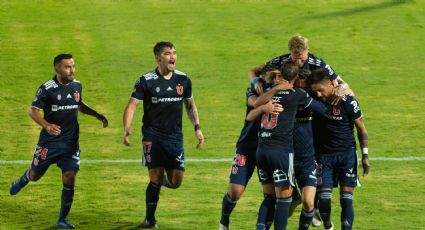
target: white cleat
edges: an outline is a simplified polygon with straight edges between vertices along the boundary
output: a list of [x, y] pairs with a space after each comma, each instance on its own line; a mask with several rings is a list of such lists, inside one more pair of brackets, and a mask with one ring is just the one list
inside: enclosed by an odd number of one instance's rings
[[229, 230], [229, 227], [222, 224], [220, 224], [219, 229], [220, 230]]
[[313, 227], [317, 227], [321, 225], [322, 223], [320, 217], [319, 211], [317, 210], [316, 210], [312, 220], [312, 225]]
[[323, 228], [326, 230], [334, 230], [333, 223], [332, 224], [330, 228]]

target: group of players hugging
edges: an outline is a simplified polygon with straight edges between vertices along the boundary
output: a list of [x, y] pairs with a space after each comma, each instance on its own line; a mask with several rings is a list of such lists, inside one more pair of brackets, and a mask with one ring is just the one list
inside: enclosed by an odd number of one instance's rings
[[362, 155], [363, 177], [369, 173], [368, 146], [368, 136], [362, 117], [362, 112], [353, 92], [331, 67], [320, 58], [309, 52], [308, 39], [299, 35], [289, 38], [288, 46], [289, 52], [252, 69], [247, 73], [252, 85], [246, 90], [246, 116], [243, 128], [236, 145], [236, 150], [230, 172], [229, 188], [223, 198], [219, 230], [229, 230], [230, 216], [247, 185], [256, 166], [259, 180], [262, 185], [264, 197], [259, 209], [256, 227], [257, 230], [269, 229], [273, 223], [275, 229], [287, 229], [288, 217], [292, 215], [297, 205], [302, 204], [298, 229], [308, 229], [310, 225], [317, 227], [323, 223], [324, 230], [335, 229], [331, 219], [331, 201], [333, 188], [339, 186], [341, 211], [340, 220], [341, 229], [352, 229], [354, 219], [353, 198], [353, 190], [359, 183], [357, 170], [358, 166], [354, 130], [355, 126]]

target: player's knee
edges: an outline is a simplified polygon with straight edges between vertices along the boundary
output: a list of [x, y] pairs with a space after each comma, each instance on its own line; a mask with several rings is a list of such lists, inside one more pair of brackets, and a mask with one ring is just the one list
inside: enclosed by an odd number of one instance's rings
[[31, 170], [29, 176], [30, 180], [34, 182], [39, 180], [42, 176], [44, 174], [39, 174], [34, 172], [34, 171]]
[[64, 184], [70, 185], [74, 185], [75, 183], [75, 179], [76, 173], [71, 171], [67, 171], [62, 174], [62, 179]]

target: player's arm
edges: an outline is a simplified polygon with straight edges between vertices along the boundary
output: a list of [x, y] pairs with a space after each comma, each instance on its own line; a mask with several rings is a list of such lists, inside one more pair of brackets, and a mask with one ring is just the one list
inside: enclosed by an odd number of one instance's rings
[[133, 119], [134, 113], [136, 110], [139, 103], [139, 100], [138, 100], [134, 98], [130, 98], [128, 103], [124, 111], [123, 116], [123, 121], [124, 133], [123, 144], [127, 145], [131, 145], [130, 144], [129, 136], [131, 135], [131, 124]]
[[102, 122], [104, 128], [108, 126], [108, 121], [106, 117], [102, 114], [98, 113], [98, 112], [91, 108], [86, 104], [82, 101], [81, 101], [78, 108], [81, 113], [86, 114], [94, 117], [97, 119]]
[[199, 122], [199, 118], [197, 108], [193, 97], [185, 99], [184, 98], [184, 102], [187, 113], [189, 118], [191, 122], [194, 126], [195, 134], [198, 140], [197, 148], [198, 146], [198, 148], [203, 146], [205, 142], [204, 138]]
[[368, 156], [368, 135], [362, 118], [361, 117], [353, 121], [355, 125], [357, 131], [357, 135], [361, 149], [362, 153], [363, 176], [367, 176], [370, 168]]
[[249, 79], [252, 85], [253, 84], [255, 88], [255, 89], [258, 94], [262, 94], [263, 92], [263, 83], [261, 82], [259, 77], [263, 68], [264, 68], [265, 64], [259, 66], [257, 66], [250, 70], [247, 74]]
[[283, 111], [283, 109], [282, 105], [278, 103], [274, 103], [271, 101], [268, 102], [268, 103], [261, 105], [251, 110], [248, 114], [246, 118], [246, 121], [252, 121], [256, 119], [261, 115], [265, 113], [277, 114]]
[[29, 112], [28, 110], [29, 115], [31, 118], [33, 120], [47, 131], [50, 135], [55, 136], [56, 136], [60, 135], [61, 131], [61, 127], [55, 124], [52, 124], [45, 120], [42, 115], [39, 109], [35, 107], [30, 107]]
[[278, 91], [292, 89], [293, 85], [288, 82], [289, 81], [283, 80], [281, 81], [268, 91], [259, 96], [255, 103], [255, 106], [253, 107], [257, 107], [264, 104], [268, 103], [272, 98]]

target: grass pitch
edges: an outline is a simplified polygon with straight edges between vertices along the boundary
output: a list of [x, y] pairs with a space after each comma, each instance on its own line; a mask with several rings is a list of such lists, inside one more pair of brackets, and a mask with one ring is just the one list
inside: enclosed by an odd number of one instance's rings
[[[185, 117], [184, 124], [186, 158], [231, 158], [243, 122], [245, 110], [244, 93], [248, 83], [246, 72], [251, 68], [287, 51], [286, 44], [291, 35], [299, 33], [309, 38], [311, 52], [325, 59], [352, 87], [365, 115], [364, 119], [369, 133], [370, 157], [386, 157], [425, 156], [424, 66], [421, 58], [425, 52], [423, 43], [425, 20], [425, 3], [418, 1], [299, 1], [295, 4], [278, 1], [92, 1], [0, 1], [0, 107], [0, 160], [30, 160], [40, 129], [27, 115], [27, 110], [38, 87], [54, 74], [51, 65], [53, 57], [60, 52], [73, 52], [77, 66], [76, 78], [82, 81], [84, 101], [110, 118], [110, 128], [102, 129], [101, 124], [91, 117], [80, 115], [82, 159], [141, 159], [140, 142], [141, 107], [136, 115], [133, 124], [132, 147], [122, 146], [122, 114], [137, 76], [155, 68], [152, 46], [159, 40], [170, 40], [175, 43], [178, 53], [177, 69], [190, 74], [194, 87], [194, 96], [199, 110], [202, 128], [207, 142], [203, 149], [197, 151], [193, 129]], [[75, 201], [68, 220], [81, 229], [136, 229], [144, 215], [144, 192], [147, 181], [147, 172], [136, 163], [119, 164], [113, 163], [83, 164], [77, 178]], [[425, 223], [419, 215], [425, 211], [423, 206], [424, 168], [423, 161], [371, 161], [372, 167], [371, 176], [362, 180], [363, 186], [355, 191], [355, 229], [421, 229]], [[162, 189], [157, 215], [161, 229], [214, 229], [218, 226], [221, 199], [227, 187], [230, 162], [213, 163], [189, 163], [182, 187], [177, 190]], [[29, 185], [15, 197], [8, 196], [9, 183], [20, 176], [28, 165], [0, 164], [0, 229], [52, 228], [59, 212], [61, 183], [59, 170], [53, 165], [41, 181]], [[232, 229], [254, 229], [258, 206], [261, 201], [261, 188], [254, 177], [231, 218]], [[333, 220], [339, 229], [339, 208], [338, 193], [334, 191]], [[290, 221], [288, 229], [295, 229], [298, 219], [294, 216]]]

